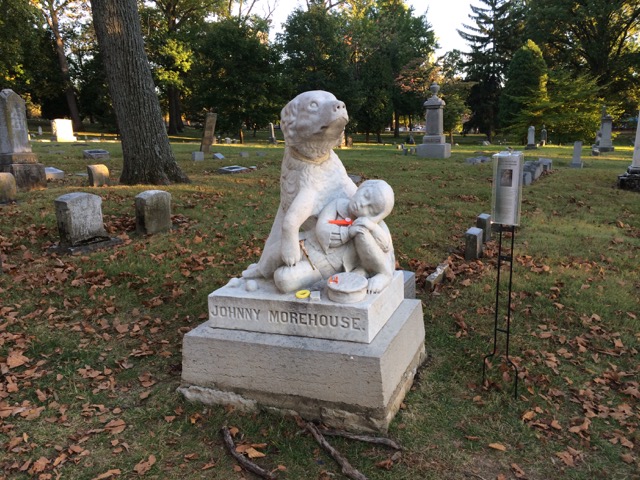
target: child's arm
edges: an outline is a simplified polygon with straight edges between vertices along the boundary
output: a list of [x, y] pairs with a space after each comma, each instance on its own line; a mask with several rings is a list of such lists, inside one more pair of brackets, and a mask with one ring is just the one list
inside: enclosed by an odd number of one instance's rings
[[326, 254], [329, 247], [334, 248], [344, 244], [350, 239], [348, 226], [343, 226], [331, 222], [335, 220], [337, 215], [337, 203], [341, 200], [337, 200], [330, 203], [322, 210], [317, 219], [315, 230], [316, 236]]
[[384, 252], [388, 252], [391, 247], [391, 237], [388, 231], [385, 230], [370, 219], [366, 217], [360, 217], [355, 219], [352, 226], [349, 230], [349, 233], [352, 238], [359, 232], [361, 228], [366, 228], [371, 234], [378, 245]]

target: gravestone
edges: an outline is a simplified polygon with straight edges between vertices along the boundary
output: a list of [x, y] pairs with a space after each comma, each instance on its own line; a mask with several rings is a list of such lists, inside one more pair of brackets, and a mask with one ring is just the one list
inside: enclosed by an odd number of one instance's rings
[[37, 162], [37, 155], [32, 152], [29, 142], [25, 103], [23, 99], [10, 89], [5, 89], [0, 92], [0, 172], [13, 174], [17, 188], [27, 190], [46, 187], [46, 177], [43, 165]]
[[537, 146], [535, 140], [535, 127], [531, 125], [528, 129], [527, 142], [526, 149], [537, 149]]
[[204, 161], [204, 152], [202, 151], [194, 151], [196, 152], [192, 152], [192, 161]]
[[476, 227], [481, 229], [483, 232], [483, 242], [487, 242], [491, 240], [491, 235], [492, 231], [491, 224], [491, 214], [481, 213], [476, 218]]
[[543, 126], [540, 133], [540, 146], [545, 146], [547, 142], [547, 131], [544, 125]]
[[75, 192], [60, 196], [54, 201], [58, 230], [60, 237], [60, 243], [50, 249], [57, 253], [65, 253], [88, 252], [100, 248], [116, 245], [122, 243], [121, 239], [109, 237], [104, 227], [101, 207], [102, 199], [97, 195], [81, 192]]
[[45, 167], [45, 173], [47, 181], [58, 180], [64, 180], [65, 176], [65, 172], [61, 170], [54, 167]]
[[449, 158], [451, 154], [451, 144], [445, 143], [445, 137], [443, 133], [443, 110], [446, 105], [444, 101], [437, 96], [440, 88], [435, 81], [430, 88], [432, 95], [424, 104], [426, 111], [426, 116], [425, 133], [422, 144], [417, 146], [416, 153], [418, 157], [427, 158]]
[[[383, 220], [394, 206], [392, 189], [382, 180], [368, 181], [356, 188], [331, 146], [338, 142], [348, 118], [345, 105], [328, 92], [314, 91], [301, 94], [283, 108], [281, 123], [286, 146], [283, 161], [284, 169], [289, 163], [306, 171], [302, 186], [296, 170], [289, 170], [288, 185], [281, 187], [281, 203], [259, 261], [208, 296], [209, 321], [188, 332], [183, 339], [182, 381], [179, 390], [187, 399], [212, 404], [230, 404], [242, 410], [266, 409], [297, 414], [309, 420], [318, 420], [331, 427], [357, 431], [386, 431], [411, 385], [417, 369], [424, 359], [424, 326], [421, 301], [405, 298], [406, 282], [404, 272], [396, 271], [391, 236]], [[367, 194], [376, 198], [376, 218], [371, 217], [371, 228], [377, 225], [379, 245], [374, 248], [367, 233], [356, 224], [354, 233], [363, 238], [353, 243], [347, 237], [327, 254], [320, 246], [317, 238], [349, 227], [349, 222], [341, 217], [338, 206], [353, 202], [349, 211], [367, 217], [358, 207]], [[355, 250], [359, 252], [356, 264], [373, 268], [365, 277], [342, 265]], [[290, 254], [300, 256], [289, 268], [285, 262]], [[304, 221], [310, 216], [316, 217], [316, 226]], [[301, 108], [316, 101], [317, 109]], [[293, 198], [300, 209], [288, 208]], [[357, 250], [368, 244], [372, 250]], [[301, 247], [300, 234], [305, 240]]]
[[223, 140], [225, 140], [225, 144], [230, 144], [232, 143], [232, 139], [228, 137], [227, 137]]
[[89, 186], [94, 187], [98, 187], [109, 186], [109, 171], [106, 165], [100, 164], [94, 165], [88, 165], [87, 170]]
[[606, 107], [607, 106], [603, 106], [602, 109], [600, 131], [599, 129], [600, 137], [598, 142], [598, 139], [593, 147], [597, 147], [598, 152], [610, 152], [615, 150], [612, 143], [612, 131], [613, 121], [611, 115], [607, 114]]
[[71, 120], [67, 119], [54, 119], [51, 124], [52, 128], [52, 133], [56, 142], [74, 142], [78, 140], [73, 133], [73, 125]]
[[224, 160], [225, 158], [223, 154], [219, 153], [214, 153], [213, 155], [213, 159], [220, 160]]
[[11, 203], [15, 202], [17, 197], [17, 187], [15, 177], [10, 173], [4, 172], [0, 172], [0, 204]]
[[202, 140], [201, 141], [200, 151], [205, 153], [209, 153], [211, 145], [214, 144], [216, 139], [215, 134], [215, 129], [217, 118], [217, 114], [210, 112], [206, 114]]
[[135, 198], [136, 226], [136, 231], [141, 234], [152, 234], [164, 232], [170, 230], [172, 225], [171, 220], [171, 193], [160, 190], [149, 190], [140, 193]]
[[482, 229], [475, 227], [470, 227], [465, 233], [465, 254], [464, 256], [466, 261], [476, 260], [482, 256], [483, 248], [483, 240], [484, 232]]
[[102, 149], [89, 149], [87, 150], [83, 150], [83, 158], [87, 159], [98, 160], [100, 159], [105, 160], [110, 160], [110, 152], [106, 150]]
[[543, 172], [551, 172], [552, 168], [553, 160], [549, 158], [538, 158], [538, 162], [539, 162], [541, 166], [542, 164]]
[[38, 126], [38, 136], [42, 136], [43, 133], [42, 128], [41, 126]]
[[640, 191], [640, 114], [639, 114], [633, 152], [632, 163], [623, 175], [618, 176], [618, 185], [620, 188], [638, 191]]
[[217, 173], [226, 174], [245, 173], [250, 172], [256, 170], [256, 166], [246, 167], [235, 165], [231, 166], [228, 166], [217, 169]]
[[582, 145], [582, 141], [575, 141], [574, 146], [572, 160], [570, 167], [575, 168], [581, 168], [583, 167], [583, 163], [581, 159]]
[[270, 144], [277, 144], [277, 140], [275, 134], [275, 130], [274, 125], [273, 123], [269, 123], [270, 133], [269, 139], [268, 139]]

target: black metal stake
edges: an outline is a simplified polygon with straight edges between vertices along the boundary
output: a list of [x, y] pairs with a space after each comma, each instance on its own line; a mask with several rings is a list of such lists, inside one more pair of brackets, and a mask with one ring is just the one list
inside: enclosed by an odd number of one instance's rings
[[[511, 311], [513, 264], [513, 258], [515, 235], [515, 226], [499, 224], [498, 258], [497, 269], [496, 295], [495, 306], [494, 332], [493, 351], [483, 358], [482, 384], [484, 385], [486, 371], [487, 359], [494, 356], [497, 351], [497, 347], [498, 333], [504, 333], [506, 337], [505, 354], [505, 358], [507, 362], [515, 371], [514, 387], [514, 398], [517, 399], [518, 379], [518, 368], [510, 358], [509, 354], [510, 340]], [[506, 321], [506, 328], [499, 327], [500, 307], [501, 268], [503, 262], [509, 262], [508, 295]], [[511, 244], [509, 254], [503, 254], [503, 246], [502, 244], [503, 232], [511, 232]]]

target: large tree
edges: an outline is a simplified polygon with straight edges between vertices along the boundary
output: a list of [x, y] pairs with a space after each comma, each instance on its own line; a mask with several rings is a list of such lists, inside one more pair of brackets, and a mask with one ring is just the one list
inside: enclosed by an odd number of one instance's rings
[[476, 25], [464, 24], [465, 31], [457, 30], [461, 37], [469, 43], [471, 51], [467, 53], [466, 80], [473, 83], [468, 101], [472, 114], [466, 128], [477, 128], [490, 139], [498, 126], [498, 103], [508, 65], [514, 53], [524, 42], [522, 32], [524, 28], [523, 17], [523, 0], [480, 0], [485, 6], [471, 6], [472, 14], [468, 16]]
[[170, 146], [143, 41], [136, 0], [92, 0], [92, 7], [95, 30], [105, 66], [111, 96], [121, 135], [124, 161], [120, 182], [126, 184], [167, 184], [173, 182], [189, 182], [188, 178], [178, 166]]

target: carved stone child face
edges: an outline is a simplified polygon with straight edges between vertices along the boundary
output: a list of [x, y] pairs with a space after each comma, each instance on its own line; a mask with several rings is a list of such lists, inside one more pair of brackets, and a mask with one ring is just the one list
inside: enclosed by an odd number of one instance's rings
[[364, 182], [350, 199], [348, 209], [350, 214], [353, 218], [366, 217], [378, 222], [387, 216], [393, 208], [394, 200], [394, 195], [390, 186], [385, 182], [381, 180], [370, 180]]

